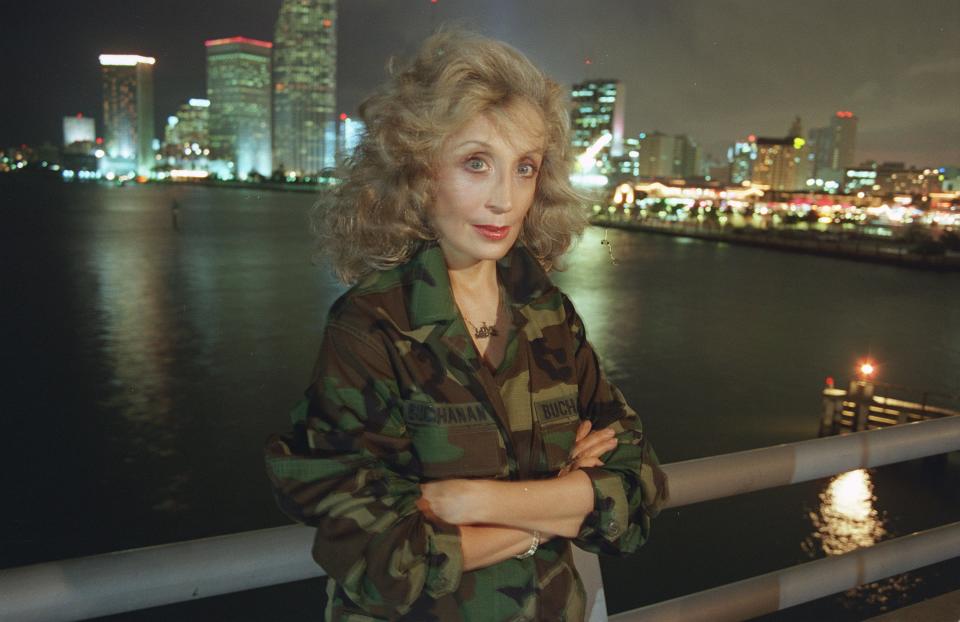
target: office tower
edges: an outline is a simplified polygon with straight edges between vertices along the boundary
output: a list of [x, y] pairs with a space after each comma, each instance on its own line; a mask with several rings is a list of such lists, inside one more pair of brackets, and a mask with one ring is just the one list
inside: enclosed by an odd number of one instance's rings
[[832, 168], [841, 169], [855, 166], [855, 149], [857, 125], [858, 119], [851, 111], [837, 111], [831, 121], [833, 144], [833, 159]]
[[226, 169], [223, 175], [232, 178], [247, 179], [252, 173], [270, 177], [272, 170], [271, 145], [271, 43], [239, 36], [205, 41], [207, 57], [207, 98], [210, 102], [209, 111], [209, 132], [212, 157], [225, 162]]
[[858, 119], [851, 111], [838, 111], [831, 119], [830, 126], [812, 129], [808, 135], [814, 152], [814, 173], [818, 178], [827, 179], [839, 179], [844, 169], [853, 167], [855, 163], [855, 151], [857, 124]]
[[685, 135], [676, 135], [674, 139], [673, 167], [672, 174], [675, 177], [679, 177], [685, 179], [690, 179], [700, 175], [701, 148], [691, 138]]
[[337, 137], [337, 159], [340, 160], [351, 156], [365, 131], [365, 126], [363, 122], [352, 118], [342, 112], [339, 117], [339, 123]]
[[209, 123], [210, 100], [201, 98], [191, 98], [179, 108], [176, 114], [169, 117], [165, 130], [163, 151], [166, 157], [179, 161], [201, 159], [210, 155]]
[[674, 161], [676, 149], [676, 138], [658, 131], [646, 134], [640, 144], [639, 176], [653, 178], [668, 178], [674, 176]]
[[76, 143], [94, 143], [96, 139], [95, 130], [95, 124], [93, 119], [89, 117], [84, 117], [81, 112], [74, 116], [67, 116], [63, 117], [63, 133], [64, 135], [63, 146], [68, 147]]
[[297, 177], [314, 176], [333, 162], [334, 153], [327, 153], [326, 131], [334, 120], [336, 85], [336, 0], [283, 0], [275, 27], [273, 58], [273, 166]]
[[757, 158], [757, 150], [756, 137], [751, 134], [746, 141], [740, 141], [735, 143], [728, 151], [728, 159], [730, 163], [730, 182], [733, 184], [739, 184], [750, 181], [752, 177], [754, 164]]
[[811, 150], [814, 154], [814, 174], [819, 175], [822, 171], [833, 168], [833, 141], [832, 137], [833, 131], [831, 127], [811, 128], [808, 134], [808, 139], [811, 146]]
[[610, 162], [611, 156], [618, 157], [622, 154], [623, 140], [625, 94], [624, 85], [617, 80], [594, 80], [573, 85], [571, 92], [571, 142], [575, 156], [579, 156], [596, 145], [603, 145], [596, 152], [591, 167], [585, 166], [586, 162], [581, 160], [581, 165], [585, 170], [596, 166], [598, 161], [601, 172], [612, 169]]
[[752, 172], [750, 180], [753, 185], [763, 186], [772, 190], [797, 190], [805, 183], [805, 179], [801, 181], [798, 176], [805, 141], [801, 138], [796, 137], [776, 138], [761, 138], [756, 138], [756, 158], [753, 162]]
[[153, 74], [154, 58], [135, 55], [102, 54], [98, 57], [102, 67], [103, 91], [104, 157], [101, 162], [107, 173], [125, 174], [135, 172], [139, 175], [147, 176], [151, 173], [154, 163], [153, 142], [155, 138], [154, 130]]

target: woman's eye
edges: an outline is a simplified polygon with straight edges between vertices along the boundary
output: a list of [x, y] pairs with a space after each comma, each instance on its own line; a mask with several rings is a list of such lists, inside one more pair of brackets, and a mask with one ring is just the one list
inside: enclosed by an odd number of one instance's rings
[[472, 158], [467, 161], [467, 168], [473, 171], [482, 171], [486, 169], [486, 163], [482, 159], [476, 158]]
[[537, 170], [535, 166], [528, 163], [519, 165], [518, 170], [518, 174], [522, 177], [532, 177], [536, 174]]

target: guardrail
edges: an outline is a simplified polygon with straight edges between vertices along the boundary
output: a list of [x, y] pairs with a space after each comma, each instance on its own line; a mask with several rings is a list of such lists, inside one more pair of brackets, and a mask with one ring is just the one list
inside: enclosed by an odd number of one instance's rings
[[[16, 568], [0, 570], [0, 619], [57, 621], [80, 620], [283, 583], [323, 575], [310, 556], [312, 528], [289, 526]], [[668, 508], [816, 479], [855, 469], [874, 467], [960, 449], [960, 416], [826, 438], [817, 439], [664, 465], [671, 482], [671, 498]], [[611, 621], [677, 619], [737, 620], [770, 612], [847, 589], [853, 586], [960, 555], [960, 523], [885, 542], [873, 547], [803, 565], [613, 616]], [[590, 619], [594, 622], [607, 618], [596, 557], [579, 555], [577, 561], [591, 598]], [[708, 617], [698, 618], [689, 613], [710, 606]]]

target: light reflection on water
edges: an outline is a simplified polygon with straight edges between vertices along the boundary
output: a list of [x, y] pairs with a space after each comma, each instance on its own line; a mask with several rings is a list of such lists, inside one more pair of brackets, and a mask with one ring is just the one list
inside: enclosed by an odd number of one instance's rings
[[838, 475], [832, 478], [826, 490], [819, 495], [821, 503], [818, 511], [810, 513], [810, 518], [816, 530], [812, 536], [826, 555], [839, 555], [864, 547], [872, 546], [883, 538], [886, 533], [883, 520], [873, 505], [876, 499], [873, 493], [873, 486], [869, 473], [863, 468]]
[[[97, 284], [94, 300], [102, 324], [98, 332], [105, 363], [109, 366], [113, 388], [101, 396], [103, 411], [122, 421], [106, 423], [114, 445], [121, 454], [118, 458], [127, 466], [150, 464], [154, 470], [160, 463], [166, 466], [182, 460], [182, 450], [177, 447], [181, 429], [174, 405], [175, 388], [172, 381], [176, 372], [176, 349], [183, 332], [170, 308], [173, 296], [169, 280], [167, 262], [157, 260], [165, 251], [162, 238], [144, 236], [135, 239], [119, 238], [95, 246], [90, 256], [90, 270]], [[180, 468], [169, 477], [158, 477], [150, 488], [149, 500], [152, 510], [165, 513], [186, 511], [189, 507], [181, 492], [191, 477], [191, 469]]]
[[[877, 500], [870, 474], [866, 469], [858, 469], [834, 476], [819, 497], [821, 503], [817, 511], [809, 512], [809, 518], [815, 530], [802, 546], [811, 557], [820, 557], [821, 551], [828, 556], [840, 555], [874, 545], [888, 537], [888, 531], [885, 526], [886, 517], [874, 507]], [[849, 589], [845, 594], [845, 606], [850, 609], [883, 611], [901, 606], [901, 602], [908, 598], [911, 590], [921, 583], [922, 578], [909, 573]]]

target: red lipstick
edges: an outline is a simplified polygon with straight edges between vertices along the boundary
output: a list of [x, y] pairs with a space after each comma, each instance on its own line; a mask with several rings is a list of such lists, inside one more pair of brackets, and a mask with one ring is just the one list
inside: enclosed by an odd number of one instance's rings
[[487, 239], [494, 240], [502, 240], [509, 234], [510, 226], [503, 226], [501, 227], [489, 225], [473, 225], [476, 230]]

